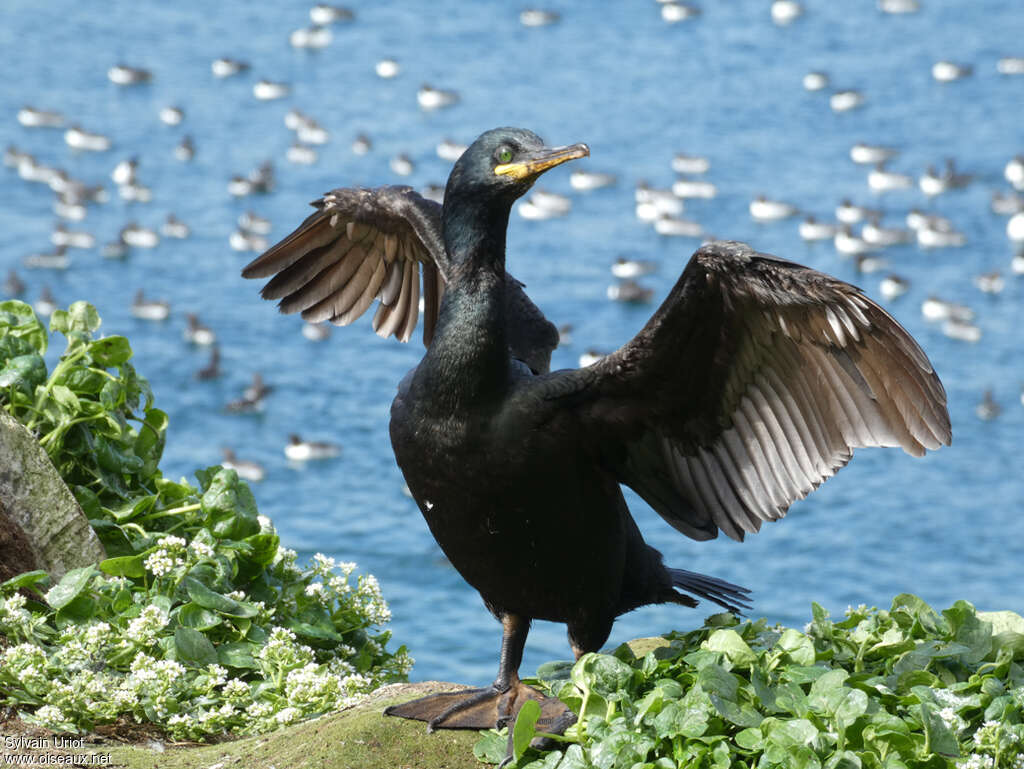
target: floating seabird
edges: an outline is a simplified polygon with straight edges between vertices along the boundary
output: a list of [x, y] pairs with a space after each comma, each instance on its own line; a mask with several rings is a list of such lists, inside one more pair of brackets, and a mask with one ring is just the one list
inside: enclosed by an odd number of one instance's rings
[[951, 82], [965, 78], [973, 74], [973, 66], [960, 64], [946, 60], [937, 61], [931, 68], [932, 77], [937, 81], [942, 82]]
[[882, 279], [879, 285], [879, 290], [883, 297], [889, 300], [892, 300], [906, 293], [909, 289], [909, 281], [901, 276], [893, 274], [891, 274]]
[[170, 312], [170, 303], [165, 300], [149, 300], [145, 298], [143, 289], [139, 289], [136, 293], [131, 306], [131, 314], [137, 318], [147, 320], [162, 321], [168, 319]]
[[216, 334], [212, 329], [201, 322], [196, 313], [186, 313], [186, 326], [183, 335], [186, 342], [200, 346], [207, 346], [215, 344], [216, 340]]
[[672, 170], [677, 173], [691, 175], [700, 175], [706, 173], [710, 168], [710, 162], [707, 157], [682, 153], [676, 153], [673, 157], [670, 164]]
[[883, 164], [878, 164], [868, 173], [868, 185], [871, 190], [877, 193], [913, 188], [913, 178], [908, 175], [890, 170]]
[[456, 104], [459, 100], [459, 95], [456, 91], [439, 89], [425, 83], [417, 92], [417, 101], [420, 107], [425, 110], [432, 110], [450, 106]]
[[17, 112], [17, 120], [22, 126], [29, 127], [58, 128], [63, 127], [65, 119], [62, 113], [56, 111], [41, 109], [29, 106], [24, 106]]
[[289, 442], [284, 449], [285, 456], [291, 461], [305, 461], [326, 459], [335, 457], [340, 454], [340, 447], [332, 443], [303, 440], [298, 434], [291, 434], [289, 438]]
[[185, 116], [184, 111], [180, 106], [164, 106], [159, 112], [159, 117], [160, 121], [169, 126], [175, 126], [181, 124]]
[[211, 70], [214, 76], [222, 79], [237, 75], [249, 69], [250, 66], [248, 62], [230, 58], [223, 57], [215, 59], [211, 62]]
[[194, 158], [195, 150], [193, 139], [189, 135], [185, 135], [182, 139], [174, 148], [174, 155], [176, 159], [182, 162], [189, 162]]
[[813, 71], [804, 75], [802, 81], [803, 88], [808, 91], [814, 92], [823, 90], [829, 86], [830, 82], [829, 76], [825, 72]]
[[390, 58], [385, 58], [376, 62], [375, 67], [375, 72], [378, 77], [385, 79], [395, 78], [400, 72], [400, 66], [396, 59]]
[[309, 13], [310, 18], [313, 24], [322, 26], [336, 23], [349, 22], [354, 19], [354, 15], [353, 11], [345, 7], [331, 5], [330, 4], [317, 4], [310, 8]]
[[608, 299], [613, 301], [637, 304], [649, 302], [653, 296], [653, 289], [641, 285], [632, 279], [625, 279], [609, 285], [606, 291]]
[[660, 11], [663, 21], [672, 24], [694, 19], [701, 15], [701, 11], [699, 7], [688, 3], [675, 1], [662, 2]]
[[444, 138], [436, 146], [435, 150], [438, 157], [443, 160], [454, 163], [463, 153], [466, 149], [468, 145], [449, 138]]
[[56, 246], [51, 252], [39, 252], [31, 254], [23, 258], [23, 266], [28, 269], [66, 270], [70, 265], [71, 261], [70, 257], [67, 253], [67, 246]]
[[872, 145], [860, 142], [853, 145], [850, 150], [850, 156], [852, 161], [857, 164], [866, 165], [876, 165], [887, 162], [898, 154], [898, 151], [894, 148], [881, 145]]
[[108, 136], [98, 133], [89, 132], [78, 126], [72, 126], [64, 132], [64, 139], [66, 144], [74, 149], [85, 151], [96, 152], [108, 151], [111, 147], [111, 141]]
[[786, 25], [791, 23], [801, 16], [804, 11], [803, 6], [794, 0], [774, 0], [771, 5], [770, 13], [773, 22], [778, 25]]
[[806, 241], [830, 240], [834, 238], [838, 228], [836, 224], [828, 222], [824, 222], [817, 219], [812, 215], [807, 215], [800, 223], [798, 227], [798, 231], [801, 238]]
[[95, 245], [95, 238], [90, 232], [69, 230], [63, 223], [57, 223], [51, 233], [50, 239], [52, 244], [58, 247], [62, 247], [82, 249], [92, 249]]
[[829, 100], [830, 108], [835, 112], [843, 112], [852, 110], [861, 107], [865, 102], [865, 98], [862, 92], [852, 89], [846, 89], [832, 93]]
[[265, 468], [260, 464], [253, 461], [239, 459], [232, 449], [225, 447], [223, 450], [223, 459], [220, 465], [226, 469], [234, 470], [241, 479], [251, 482], [261, 482], [265, 477]]
[[797, 206], [784, 202], [770, 199], [761, 195], [750, 202], [749, 207], [750, 216], [756, 221], [763, 222], [777, 221], [794, 216], [799, 212]]
[[291, 32], [289, 36], [289, 42], [292, 47], [311, 50], [325, 48], [331, 43], [333, 36], [331, 30], [327, 26], [312, 25], [314, 26], [300, 28]]
[[253, 96], [259, 100], [266, 101], [282, 99], [288, 96], [292, 90], [288, 83], [272, 81], [266, 79], [262, 79], [253, 84]]
[[557, 12], [543, 9], [526, 9], [520, 12], [519, 19], [522, 25], [528, 27], [542, 27], [557, 23], [561, 19], [561, 15]]
[[119, 64], [108, 69], [107, 76], [110, 81], [117, 85], [124, 86], [144, 84], [152, 81], [152, 74], [148, 69]]
[[169, 213], [161, 227], [161, 234], [165, 237], [179, 239], [184, 239], [189, 237], [191, 233], [189, 226], [184, 222], [177, 218], [173, 213]]
[[120, 239], [128, 246], [142, 248], [155, 248], [159, 243], [159, 236], [154, 230], [140, 225], [132, 221], [120, 230]]
[[211, 349], [208, 363], [202, 368], [196, 371], [195, 377], [200, 380], [208, 380], [217, 378], [221, 375], [219, 346], [215, 344]]

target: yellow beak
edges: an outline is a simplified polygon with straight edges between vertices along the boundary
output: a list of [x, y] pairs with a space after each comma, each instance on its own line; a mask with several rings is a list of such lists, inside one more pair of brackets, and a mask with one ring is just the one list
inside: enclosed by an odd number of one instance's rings
[[590, 155], [587, 144], [579, 143], [570, 146], [542, 149], [531, 157], [516, 162], [498, 165], [494, 169], [495, 175], [508, 175], [517, 180], [533, 179], [549, 169], [568, 161]]

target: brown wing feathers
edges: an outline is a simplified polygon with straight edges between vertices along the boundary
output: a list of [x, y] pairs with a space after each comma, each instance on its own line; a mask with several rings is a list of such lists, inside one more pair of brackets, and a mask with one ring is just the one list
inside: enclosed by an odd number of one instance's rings
[[[432, 299], [426, 309], [424, 340], [429, 345], [438, 309], [442, 282], [429, 246], [422, 242], [413, 223], [405, 218], [411, 207], [427, 203], [407, 188], [382, 188], [378, 190], [336, 190], [314, 204], [319, 210], [307, 218], [294, 232], [248, 265], [242, 273], [246, 278], [273, 276], [260, 294], [267, 299], [278, 299], [282, 313], [300, 312], [308, 322], [330, 321], [337, 325], [347, 325], [362, 315], [377, 298], [381, 301], [372, 326], [380, 336], [394, 335], [406, 342], [411, 337], [419, 316], [420, 264], [424, 269], [427, 296]], [[425, 210], [418, 219], [428, 221], [434, 212]]]
[[[701, 248], [666, 301], [635, 340], [597, 366], [604, 391], [619, 401], [631, 391], [638, 398], [631, 409], [660, 439], [662, 460], [676, 488], [693, 508], [674, 510], [659, 502], [661, 470], [652, 467], [646, 438], [632, 441], [629, 483], [669, 521], [689, 536], [715, 536], [706, 519], [736, 540], [758, 529], [763, 521], [780, 518], [792, 502], [805, 496], [847, 463], [858, 446], [899, 446], [916, 457], [951, 441], [945, 393], [925, 354], [907, 332], [881, 308], [850, 285], [801, 266], [756, 253], [743, 244], [717, 243]], [[647, 479], [634, 468], [647, 467]], [[651, 495], [643, 488], [649, 478]]]

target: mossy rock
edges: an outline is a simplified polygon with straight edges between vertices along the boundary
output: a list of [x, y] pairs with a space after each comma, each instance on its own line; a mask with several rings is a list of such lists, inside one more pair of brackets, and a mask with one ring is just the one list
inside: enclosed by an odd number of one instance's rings
[[5, 520], [3, 540], [7, 551], [11, 551], [24, 541], [31, 552], [8, 569], [8, 574], [35, 567], [48, 571], [55, 583], [70, 569], [91, 564], [104, 559], [106, 555], [103, 547], [75, 499], [33, 434], [0, 408], [0, 504]]
[[442, 730], [428, 734], [424, 723], [383, 716], [383, 709], [389, 705], [437, 692], [463, 688], [449, 683], [426, 682], [383, 687], [353, 707], [265, 734], [212, 745], [181, 747], [167, 746], [160, 750], [142, 746], [101, 746], [92, 751], [110, 755], [110, 764], [131, 769], [199, 769], [245, 767], [289, 769], [481, 769], [482, 765], [474, 758], [473, 747], [479, 737], [476, 731]]

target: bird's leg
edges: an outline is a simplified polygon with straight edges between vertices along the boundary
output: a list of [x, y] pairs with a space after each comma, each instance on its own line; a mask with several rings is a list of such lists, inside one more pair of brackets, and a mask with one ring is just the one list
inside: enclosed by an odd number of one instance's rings
[[436, 694], [387, 708], [385, 714], [428, 722], [429, 731], [440, 728], [484, 729], [501, 727], [513, 719], [526, 699], [535, 699], [542, 705], [542, 722], [556, 718], [565, 709], [557, 699], [546, 697], [536, 690], [519, 682], [518, 672], [530, 623], [528, 618], [510, 614], [502, 616], [503, 638], [498, 675], [489, 687]]

